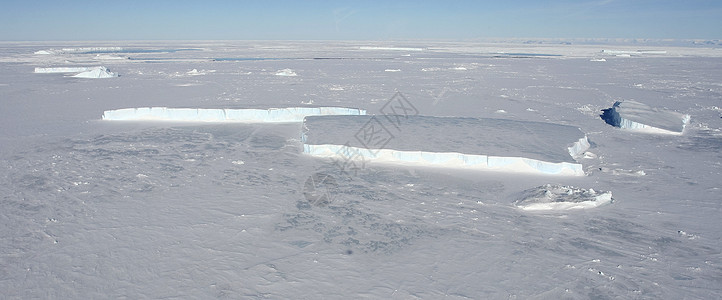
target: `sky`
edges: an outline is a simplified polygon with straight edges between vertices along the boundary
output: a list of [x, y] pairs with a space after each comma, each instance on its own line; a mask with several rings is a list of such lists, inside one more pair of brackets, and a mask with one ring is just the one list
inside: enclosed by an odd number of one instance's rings
[[627, 38], [650, 39], [722, 39], [722, 0], [617, 0], [581, 1], [564, 0], [476, 1], [346, 1], [295, 1], [281, 0], [253, 1], [186, 1], [182, 0], [102, 1], [5, 0], [0, 11], [0, 40], [9, 41], [62, 40], [323, 40], [383, 40], [416, 39], [457, 40], [493, 38]]

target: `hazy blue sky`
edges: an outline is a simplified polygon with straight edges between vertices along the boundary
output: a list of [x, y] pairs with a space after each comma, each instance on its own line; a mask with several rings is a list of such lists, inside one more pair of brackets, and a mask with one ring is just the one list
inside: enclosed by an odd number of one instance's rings
[[400, 39], [466, 39], [504, 37], [538, 38], [677, 38], [722, 39], [722, 0], [616, 0], [582, 1], [561, 0], [543, 1], [522, 0], [518, 1], [298, 1], [275, 0], [263, 1], [185, 1], [181, 0], [107, 1], [95, 1], [5, 0], [0, 7], [0, 40], [123, 40], [156, 39], [369, 39], [377, 40]]

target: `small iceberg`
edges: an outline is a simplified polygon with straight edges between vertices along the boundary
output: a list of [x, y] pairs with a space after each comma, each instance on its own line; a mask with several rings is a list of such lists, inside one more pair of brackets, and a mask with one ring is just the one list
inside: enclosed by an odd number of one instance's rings
[[679, 135], [683, 133], [684, 129], [690, 120], [690, 116], [686, 114], [651, 107], [645, 104], [636, 101], [629, 100], [615, 102], [611, 108], [602, 110], [603, 114], [600, 116], [606, 123], [616, 127], [652, 133], [676, 134]]
[[91, 79], [100, 78], [109, 78], [118, 77], [118, 74], [111, 72], [108, 68], [101, 66], [99, 66], [72, 76], [72, 77], [77, 78], [93, 78]]

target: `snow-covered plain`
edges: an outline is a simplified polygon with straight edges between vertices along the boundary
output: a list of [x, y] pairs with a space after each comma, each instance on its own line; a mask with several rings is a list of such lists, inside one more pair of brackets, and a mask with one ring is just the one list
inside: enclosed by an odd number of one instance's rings
[[[3, 298], [276, 298], [587, 299], [714, 299], [722, 297], [722, 197], [720, 193], [722, 165], [722, 51], [715, 48], [620, 44], [611, 45], [341, 42], [208, 42], [0, 43], [0, 292]], [[367, 162], [345, 170], [332, 160], [303, 154], [300, 123], [272, 124], [101, 121], [103, 111], [140, 107], [235, 109], [313, 106], [355, 107], [380, 116], [400, 91], [420, 115], [503, 119], [580, 127], [592, 146], [577, 158], [587, 176], [545, 176]], [[682, 135], [643, 134], [610, 126], [600, 118], [601, 110], [626, 99], [692, 116]], [[99, 81], [34, 73], [35, 68], [97, 66], [97, 54], [129, 57], [102, 63], [123, 76]], [[288, 69], [298, 76], [277, 76], [278, 71]]]

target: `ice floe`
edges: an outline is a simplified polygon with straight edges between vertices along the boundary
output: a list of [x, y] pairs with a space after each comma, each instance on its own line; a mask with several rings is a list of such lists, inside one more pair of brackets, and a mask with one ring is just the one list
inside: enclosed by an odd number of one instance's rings
[[130, 120], [141, 121], [145, 120], [162, 121], [203, 122], [226, 122], [271, 123], [302, 122], [305, 116], [336, 115], [366, 115], [366, 110], [353, 108], [335, 107], [297, 107], [281, 108], [259, 109], [217, 109], [150, 107], [143, 107], [139, 108], [129, 108], [104, 111], [102, 118], [104, 120]]
[[294, 70], [290, 69], [283, 69], [276, 72], [275, 75], [280, 76], [297, 76], [297, 74]]
[[547, 184], [545, 185], [529, 189], [522, 192], [517, 200], [514, 201], [514, 205], [523, 210], [532, 211], [554, 211], [593, 208], [613, 202], [612, 193], [608, 191], [604, 192], [598, 192], [593, 189], [586, 189], [569, 186], [555, 185]]
[[631, 100], [625, 101], [617, 101], [611, 108], [602, 110], [601, 118], [607, 123], [613, 126], [628, 129], [652, 133], [682, 134], [690, 119], [689, 115], [663, 109], [653, 108], [645, 104]]
[[517, 121], [500, 119], [490, 119], [414, 116], [331, 116], [327, 117], [309, 117], [304, 120], [304, 131], [302, 138], [304, 145], [304, 153], [318, 157], [338, 158], [344, 160], [366, 160], [378, 162], [499, 171], [584, 176], [582, 165], [573, 160], [589, 148], [586, 136], [576, 127], [546, 123]]
[[205, 75], [209, 73], [213, 73], [217, 71], [215, 70], [202, 70], [200, 71], [196, 69], [192, 69], [191, 71], [186, 72], [186, 75], [193, 76]]

